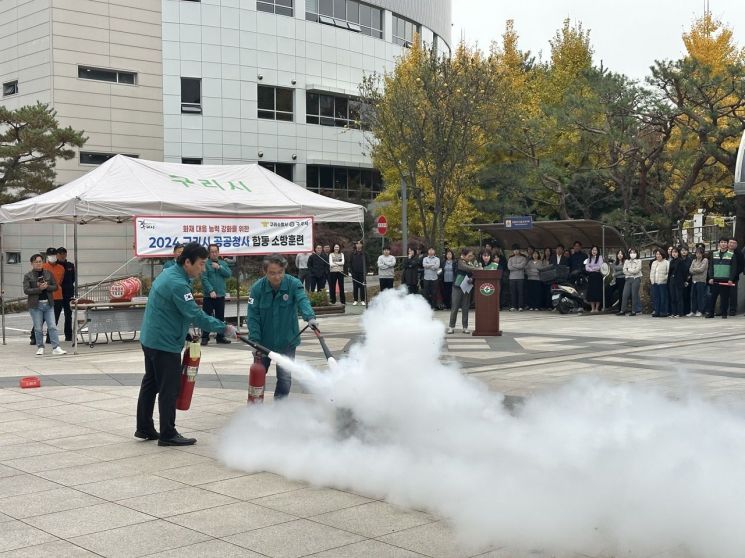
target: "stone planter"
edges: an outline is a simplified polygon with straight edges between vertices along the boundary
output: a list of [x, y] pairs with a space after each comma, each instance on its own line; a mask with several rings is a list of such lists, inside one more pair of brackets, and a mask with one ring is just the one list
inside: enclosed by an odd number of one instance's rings
[[316, 306], [312, 307], [315, 314], [318, 316], [326, 315], [343, 314], [345, 313], [345, 305], [329, 305], [327, 306]]

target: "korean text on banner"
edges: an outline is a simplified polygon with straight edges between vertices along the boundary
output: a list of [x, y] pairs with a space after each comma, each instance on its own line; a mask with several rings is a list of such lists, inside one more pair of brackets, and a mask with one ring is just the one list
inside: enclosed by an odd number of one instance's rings
[[239, 256], [262, 255], [273, 253], [291, 253], [310, 252], [313, 248], [313, 217], [264, 217], [188, 216], [136, 216], [134, 220], [135, 232], [135, 256], [140, 257], [170, 257], [176, 245], [197, 242], [205, 246], [217, 244], [222, 255], [235, 255]]

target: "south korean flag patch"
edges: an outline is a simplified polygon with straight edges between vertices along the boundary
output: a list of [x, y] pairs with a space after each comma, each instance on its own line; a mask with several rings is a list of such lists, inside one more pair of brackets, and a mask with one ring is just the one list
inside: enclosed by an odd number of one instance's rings
[[184, 294], [184, 300], [188, 302], [189, 301], [193, 301], [194, 299], [193, 295], [190, 291], [189, 293]]
[[254, 299], [251, 297], [249, 297], [247, 302], [249, 306], [254, 304]]

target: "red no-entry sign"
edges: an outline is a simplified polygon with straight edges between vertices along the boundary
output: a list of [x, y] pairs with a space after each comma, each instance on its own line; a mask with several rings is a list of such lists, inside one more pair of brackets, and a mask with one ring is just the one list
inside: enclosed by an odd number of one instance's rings
[[377, 218], [376, 222], [377, 232], [382, 236], [386, 235], [388, 229], [388, 225], [387, 220], [385, 216], [382, 215]]

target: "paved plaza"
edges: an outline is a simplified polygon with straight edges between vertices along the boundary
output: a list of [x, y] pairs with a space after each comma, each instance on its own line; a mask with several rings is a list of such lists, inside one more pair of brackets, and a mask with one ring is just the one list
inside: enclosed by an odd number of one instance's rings
[[[301, 484], [267, 472], [249, 474], [224, 468], [214, 457], [216, 434], [245, 403], [250, 352], [241, 344], [205, 347], [192, 409], [176, 416], [180, 433], [198, 438], [198, 445], [183, 448], [163, 447], [133, 439], [135, 406], [143, 365], [139, 344], [133, 342], [80, 347], [78, 355], [36, 357], [24, 331], [31, 325], [27, 315], [8, 316], [9, 338], [1, 350], [0, 393], [0, 557], [13, 556], [122, 556], [327, 558], [386, 557], [556, 557], [548, 548], [529, 552], [506, 548], [467, 549], [460, 546], [447, 524], [431, 514], [401, 508], [357, 494]], [[659, 387], [674, 397], [693, 390], [708, 398], [741, 400], [745, 394], [745, 317], [707, 320], [697, 318], [661, 319], [608, 315], [562, 316], [547, 312], [503, 313], [503, 337], [477, 338], [458, 333], [447, 337], [443, 358], [458, 360], [464, 373], [509, 396], [508, 404], [560, 385], [580, 376], [594, 375], [613, 383], [632, 383]], [[359, 319], [360, 308], [349, 308], [350, 314], [322, 319], [321, 326], [331, 349], [340, 357], [362, 334]], [[317, 342], [307, 336], [297, 356], [321, 367], [325, 361]], [[17, 381], [28, 374], [41, 376], [41, 389], [20, 390]], [[293, 397], [304, 397], [296, 382]], [[438, 311], [435, 319], [446, 320], [446, 314]]]

